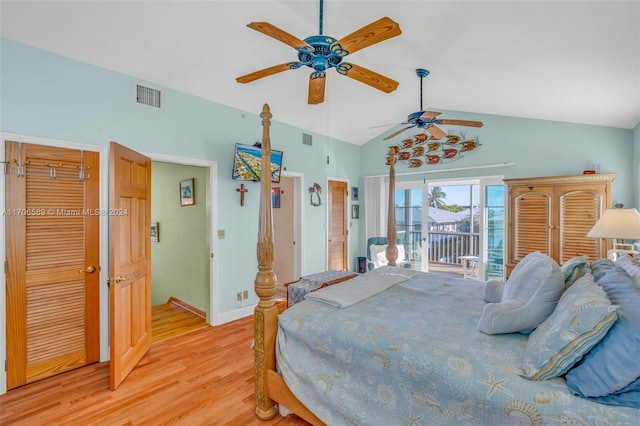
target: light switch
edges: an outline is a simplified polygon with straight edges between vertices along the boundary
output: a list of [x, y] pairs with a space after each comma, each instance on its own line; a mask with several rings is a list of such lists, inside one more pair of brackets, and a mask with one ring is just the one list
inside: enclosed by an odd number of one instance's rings
[[223, 229], [219, 229], [217, 232], [218, 238], [220, 239], [224, 239], [225, 237], [225, 230]]

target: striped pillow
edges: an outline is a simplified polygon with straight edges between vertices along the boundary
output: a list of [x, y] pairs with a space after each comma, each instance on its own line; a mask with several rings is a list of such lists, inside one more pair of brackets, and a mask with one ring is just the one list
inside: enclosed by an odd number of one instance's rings
[[533, 380], [544, 380], [564, 374], [604, 337], [617, 318], [616, 310], [618, 306], [612, 305], [603, 289], [595, 284], [591, 275], [587, 274], [575, 282], [572, 286], [567, 289], [560, 299], [553, 313], [534, 330], [530, 335], [524, 352], [523, 377]]
[[582, 256], [577, 256], [570, 259], [561, 266], [561, 269], [564, 275], [565, 283], [565, 287], [568, 288], [578, 279], [584, 275], [589, 269], [588, 255], [584, 255]]

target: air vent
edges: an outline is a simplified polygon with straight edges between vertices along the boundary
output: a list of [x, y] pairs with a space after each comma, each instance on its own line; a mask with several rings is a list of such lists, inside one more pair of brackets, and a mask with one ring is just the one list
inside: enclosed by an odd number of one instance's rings
[[136, 102], [141, 104], [155, 108], [162, 109], [161, 98], [161, 91], [156, 89], [151, 88], [139, 85], [136, 85]]
[[306, 145], [312, 146], [312, 136], [308, 134], [304, 133], [303, 134], [302, 143]]

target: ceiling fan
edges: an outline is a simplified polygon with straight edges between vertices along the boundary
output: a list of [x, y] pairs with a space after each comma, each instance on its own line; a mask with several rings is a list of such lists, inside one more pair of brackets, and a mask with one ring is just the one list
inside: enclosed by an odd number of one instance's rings
[[267, 68], [236, 78], [238, 83], [248, 83], [273, 74], [306, 66], [313, 69], [309, 79], [308, 98], [308, 104], [318, 104], [324, 101], [326, 70], [330, 68], [335, 68], [339, 74], [349, 77], [387, 93], [397, 89], [398, 82], [377, 73], [355, 64], [342, 61], [346, 56], [364, 48], [401, 34], [400, 26], [388, 17], [382, 18], [363, 27], [340, 39], [336, 39], [322, 34], [323, 26], [323, 0], [320, 0], [319, 29], [319, 35], [313, 35], [302, 40], [266, 22], [252, 22], [246, 26], [265, 34], [296, 49], [298, 58], [298, 62], [289, 62]]
[[436, 125], [454, 125], [474, 127], [482, 127], [483, 123], [478, 121], [447, 119], [437, 119], [441, 112], [427, 111], [423, 111], [423, 101], [422, 97], [423, 91], [423, 80], [429, 73], [427, 69], [418, 68], [416, 71], [417, 76], [420, 77], [420, 110], [409, 115], [407, 121], [399, 124], [411, 124], [383, 138], [388, 140], [411, 128], [417, 127], [423, 129], [431, 135], [433, 139], [440, 140], [448, 135], [441, 129]]

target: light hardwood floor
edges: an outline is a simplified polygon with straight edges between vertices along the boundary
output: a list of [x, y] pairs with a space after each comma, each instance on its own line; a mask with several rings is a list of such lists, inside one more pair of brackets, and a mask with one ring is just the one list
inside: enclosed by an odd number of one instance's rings
[[295, 416], [283, 417], [278, 416], [267, 422], [259, 421], [254, 414], [253, 351], [250, 346], [253, 338], [253, 316], [215, 327], [207, 327], [154, 344], [149, 352], [116, 391], [109, 391], [109, 362], [94, 364], [12, 390], [0, 397], [0, 425], [167, 425], [306, 425], [304, 421]]

